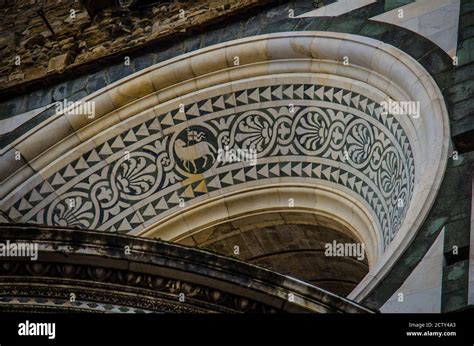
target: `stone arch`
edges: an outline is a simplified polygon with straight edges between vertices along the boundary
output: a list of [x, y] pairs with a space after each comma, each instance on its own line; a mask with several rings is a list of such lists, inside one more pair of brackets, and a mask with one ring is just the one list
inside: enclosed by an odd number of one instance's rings
[[[292, 194], [299, 194], [295, 184], [315, 187], [317, 191], [337, 191], [361, 210], [353, 215], [365, 215], [370, 237], [360, 228], [354, 230], [363, 241], [370, 239], [371, 271], [352, 295], [357, 300], [369, 291], [393, 263], [413, 237], [430, 208], [442, 180], [447, 158], [449, 125], [443, 98], [436, 84], [420, 64], [401, 51], [381, 42], [355, 35], [323, 32], [299, 32], [257, 36], [217, 45], [175, 58], [140, 71], [86, 97], [80, 105], [58, 113], [15, 141], [2, 152], [2, 208], [14, 221], [64, 225], [153, 236], [163, 232], [156, 226], [168, 219], [182, 220], [182, 203], [189, 211], [204, 201], [220, 199], [227, 203], [234, 196], [262, 186], [290, 190]], [[238, 162], [222, 166], [216, 161], [217, 149], [227, 145], [246, 149], [257, 148], [259, 157], [255, 166]], [[383, 113], [380, 103], [389, 98], [396, 101], [419, 100], [421, 113], [418, 118]], [[95, 106], [93, 117], [83, 111], [89, 103]], [[23, 162], [13, 159], [18, 150], [22, 154]]]
[[[138, 234], [145, 237], [156, 237], [175, 242], [180, 242], [186, 238], [205, 231], [211, 228], [228, 222], [235, 223], [242, 222], [251, 223], [255, 226], [278, 223], [272, 216], [276, 214], [280, 215], [291, 224], [304, 222], [304, 220], [312, 224], [323, 224], [348, 235], [358, 241], [365, 244], [369, 263], [371, 265], [381, 258], [381, 237], [376, 231], [377, 223], [373, 217], [362, 204], [355, 199], [337, 190], [308, 184], [279, 184], [275, 185], [267, 185], [241, 191], [237, 191], [224, 197], [210, 198], [192, 207], [183, 210], [179, 217], [172, 215], [159, 221], [146, 230]], [[290, 198], [294, 198], [294, 205], [289, 208], [287, 203]], [[207, 212], [212, 209], [212, 213]]]
[[[280, 273], [303, 280], [343, 297], [347, 296], [359, 283], [368, 272], [369, 267], [375, 263], [381, 254], [376, 253], [379, 239], [371, 239], [376, 233], [368, 218], [353, 200], [346, 200], [343, 194], [310, 186], [273, 187], [268, 186], [244, 193], [236, 194], [225, 201], [221, 200], [208, 203], [183, 213], [181, 220], [173, 218], [163, 224], [156, 225], [156, 233], [169, 239], [174, 243], [205, 249], [232, 257], [236, 257], [245, 262], [265, 267]], [[214, 221], [196, 229], [195, 226], [210, 210], [214, 212], [206, 219]], [[346, 257], [336, 252], [337, 246], [347, 246], [350, 250]], [[295, 205], [289, 209], [285, 202], [289, 195], [295, 198]], [[183, 228], [192, 229], [189, 233], [176, 231]], [[179, 235], [171, 239], [173, 233]]]

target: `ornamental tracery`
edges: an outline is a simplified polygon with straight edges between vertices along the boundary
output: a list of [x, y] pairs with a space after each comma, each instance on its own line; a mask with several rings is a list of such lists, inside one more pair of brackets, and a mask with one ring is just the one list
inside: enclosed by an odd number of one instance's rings
[[[380, 105], [365, 96], [349, 90], [313, 84], [283, 84], [244, 89], [194, 102], [165, 113], [123, 132], [76, 159], [23, 197], [13, 207], [21, 213], [24, 221], [124, 232], [129, 232], [138, 226], [178, 211], [184, 204], [189, 205], [195, 198], [216, 190], [223, 190], [253, 181], [262, 182], [276, 177], [295, 178], [313, 178], [315, 184], [326, 182], [336, 183], [357, 193], [376, 214], [381, 227], [385, 246], [392, 240], [406, 213], [413, 192], [414, 170], [413, 155], [409, 141], [398, 121], [393, 115], [383, 113]], [[217, 151], [225, 147], [232, 149], [257, 150], [257, 164], [218, 161]], [[54, 189], [59, 196], [49, 191], [46, 183]]]

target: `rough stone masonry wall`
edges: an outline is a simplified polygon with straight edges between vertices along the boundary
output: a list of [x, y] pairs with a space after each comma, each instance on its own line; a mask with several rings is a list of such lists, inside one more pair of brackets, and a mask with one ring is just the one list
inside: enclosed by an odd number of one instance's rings
[[[71, 70], [89, 62], [130, 49], [139, 47], [152, 41], [161, 39], [176, 33], [182, 33], [219, 20], [232, 13], [247, 10], [253, 6], [260, 5], [269, 1], [247, 0], [235, 0], [153, 1], [154, 5], [147, 5], [149, 2], [137, 2], [135, 7], [125, 9], [115, 4], [102, 10], [91, 16], [86, 9], [85, 1], [63, 0], [0, 0], [0, 91], [10, 90], [14, 94], [23, 91], [19, 86], [46, 77], [53, 77], [67, 70]], [[38, 13], [41, 8], [54, 34]]]

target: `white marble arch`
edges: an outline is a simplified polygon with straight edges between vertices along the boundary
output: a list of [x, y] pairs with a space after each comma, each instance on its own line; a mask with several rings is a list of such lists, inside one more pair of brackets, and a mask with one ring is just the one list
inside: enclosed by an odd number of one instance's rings
[[[47, 202], [61, 197], [65, 191], [47, 186], [49, 196], [39, 194], [44, 200], [23, 212], [18, 209], [27, 193], [50, 178], [72, 161], [116, 135], [168, 111], [190, 98], [201, 99], [216, 89], [223, 88], [232, 91], [236, 85], [252, 87], [260, 79], [273, 79], [278, 83], [280, 78], [308, 78], [321, 85], [337, 82], [348, 90], [361, 91], [378, 103], [388, 99], [406, 101], [411, 100], [420, 102], [421, 116], [416, 119], [405, 115], [398, 119], [411, 144], [416, 168], [412, 199], [406, 215], [396, 235], [385, 250], [380, 240], [380, 227], [374, 219], [372, 210], [362, 203], [357, 203], [361, 215], [366, 215], [366, 224], [375, 229], [375, 235], [363, 234], [362, 229], [354, 229], [360, 239], [366, 241], [370, 251], [371, 265], [369, 273], [348, 298], [360, 301], [388, 271], [411, 241], [424, 220], [434, 201], [445, 171], [449, 141], [449, 124], [447, 112], [441, 92], [429, 74], [420, 64], [403, 52], [382, 42], [356, 35], [325, 32], [290, 32], [251, 37], [224, 43], [189, 53], [150, 67], [116, 82], [86, 97], [82, 102], [94, 102], [97, 111], [93, 120], [86, 116], [58, 113], [15, 141], [0, 153], [1, 209], [15, 221], [26, 221]], [[142, 225], [131, 233], [157, 237], [159, 221], [146, 226]], [[323, 186], [335, 190], [347, 200], [354, 200], [354, 195], [329, 184]], [[208, 212], [209, 219], [196, 218], [196, 230], [213, 220], [213, 214]], [[276, 189], [293, 188], [290, 183], [282, 178]], [[15, 160], [16, 151], [21, 152], [22, 160]], [[102, 160], [103, 165], [110, 164], [111, 158]], [[220, 198], [230, 200], [232, 194], [224, 195]], [[173, 233], [166, 239], [173, 239], [179, 235]], [[235, 56], [239, 56], [239, 64], [235, 65]], [[350, 224], [351, 219], [344, 219], [345, 224]], [[254, 188], [250, 183], [247, 188]], [[182, 213], [177, 213], [179, 219]]]
[[[278, 214], [291, 223], [317, 223], [353, 237], [356, 241], [364, 244], [370, 266], [377, 262], [381, 256], [381, 240], [380, 233], [375, 230], [378, 226], [374, 217], [359, 200], [349, 195], [348, 191], [342, 191], [336, 184], [320, 185], [315, 187], [314, 183], [301, 184], [288, 183], [284, 184], [269, 184], [253, 188], [247, 188], [225, 195], [207, 199], [189, 208], [184, 209], [182, 213], [168, 216], [138, 234], [145, 237], [159, 237], [170, 241], [177, 242], [223, 223], [230, 222], [239, 222], [251, 217], [252, 223], [257, 223], [261, 226], [266, 224], [278, 224], [271, 215]], [[291, 197], [294, 201], [293, 207], [288, 207], [288, 201]]]

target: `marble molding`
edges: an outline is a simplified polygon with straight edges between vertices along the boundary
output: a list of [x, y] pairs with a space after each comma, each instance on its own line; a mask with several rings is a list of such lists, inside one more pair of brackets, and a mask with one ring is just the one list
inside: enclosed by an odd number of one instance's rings
[[[289, 189], [284, 199], [276, 198], [282, 209], [289, 208], [288, 199], [297, 194], [295, 183], [335, 192], [354, 202], [372, 233], [370, 237], [359, 229], [354, 230], [360, 238], [372, 239], [372, 263], [370, 272], [352, 294], [352, 298], [361, 299], [385, 273], [410, 241], [429, 210], [442, 180], [447, 158], [449, 135], [448, 116], [442, 95], [429, 74], [421, 65], [400, 50], [378, 41], [355, 35], [325, 32], [300, 32], [263, 35], [220, 44], [181, 56], [140, 71], [88, 96], [82, 101], [95, 103], [95, 115], [59, 113], [45, 121], [2, 150], [0, 160], [2, 210], [14, 221], [75, 226], [158, 237], [162, 231], [157, 225], [175, 218], [184, 222], [183, 232], [192, 232], [216, 221], [204, 211], [191, 228], [183, 218], [183, 210], [205, 210], [205, 202], [217, 200], [223, 203], [224, 214], [229, 220], [231, 196], [258, 188], [265, 188], [277, 195], [284, 189]], [[257, 165], [240, 162], [222, 165], [216, 159], [216, 150], [224, 145], [246, 149], [257, 148]], [[379, 103], [389, 98], [396, 101], [418, 101], [422, 114], [417, 118], [383, 113]], [[318, 213], [317, 202], [304, 206], [307, 212]], [[17, 150], [23, 156], [19, 163], [13, 156]], [[349, 225], [354, 220], [350, 218], [343, 221]]]

